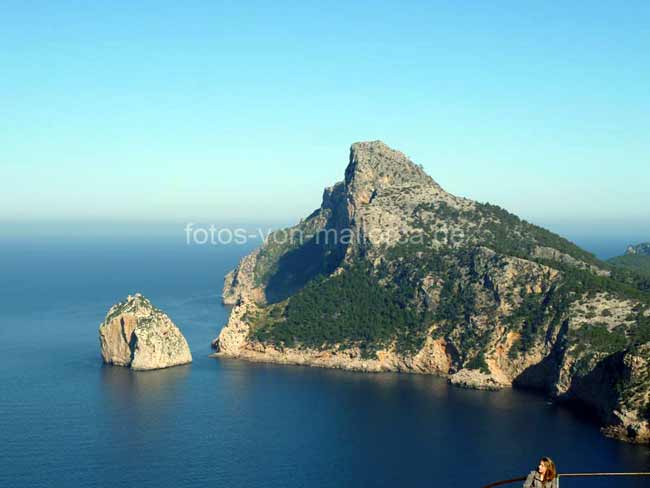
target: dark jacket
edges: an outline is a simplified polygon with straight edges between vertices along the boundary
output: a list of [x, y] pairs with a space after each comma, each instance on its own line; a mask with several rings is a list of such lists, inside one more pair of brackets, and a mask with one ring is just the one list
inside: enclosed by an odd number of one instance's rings
[[552, 480], [543, 482], [541, 480], [541, 476], [536, 470], [532, 470], [528, 475], [523, 485], [523, 488], [559, 488], [559, 480], [557, 476]]

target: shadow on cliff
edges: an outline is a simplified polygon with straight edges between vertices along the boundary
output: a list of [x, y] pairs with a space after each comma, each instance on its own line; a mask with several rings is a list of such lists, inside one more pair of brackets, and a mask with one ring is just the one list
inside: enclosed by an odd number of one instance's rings
[[[558, 332], [557, 337], [550, 352], [542, 361], [527, 368], [518, 376], [513, 381], [513, 386], [522, 389], [538, 390], [552, 395], [554, 386], [559, 378], [560, 368], [563, 362], [566, 349], [566, 336], [568, 329], [568, 321], [564, 320]], [[546, 336], [547, 341], [551, 339], [551, 331], [547, 329]]]
[[345, 235], [343, 230], [349, 228], [345, 188], [341, 182], [330, 188], [325, 189], [322, 206], [307, 217], [305, 222], [325, 213], [327, 217], [324, 226], [299, 247], [288, 251], [278, 259], [276, 271], [271, 275], [265, 288], [266, 299], [268, 303], [275, 303], [284, 300], [299, 290], [319, 274], [328, 275], [340, 265], [344, 258], [349, 245], [349, 240], [344, 239]]
[[612, 414], [618, 403], [623, 386], [629, 379], [629, 372], [624, 362], [625, 351], [620, 351], [604, 358], [597, 363], [591, 371], [582, 376], [578, 375], [574, 376], [567, 392], [559, 399], [589, 410], [602, 421], [608, 423], [616, 422], [616, 418]]
[[302, 288], [313, 278], [320, 274], [328, 275], [336, 269], [342, 261], [347, 249], [347, 245], [325, 242], [325, 231], [319, 231], [317, 234], [298, 248], [289, 251], [279, 258], [276, 272], [271, 276], [265, 290], [267, 302], [272, 303], [282, 301]]
[[582, 374], [576, 373], [572, 376], [570, 384], [565, 393], [557, 396], [555, 386], [559, 380], [560, 372], [566, 352], [566, 343], [565, 338], [567, 327], [566, 321], [562, 326], [559, 336], [550, 353], [540, 362], [525, 369], [513, 382], [515, 388], [535, 390], [544, 392], [569, 409], [577, 413], [582, 417], [598, 423], [614, 421], [612, 413], [618, 403], [621, 386], [627, 379], [628, 373], [623, 360], [625, 352], [621, 351], [610, 355], [597, 362], [592, 369]]

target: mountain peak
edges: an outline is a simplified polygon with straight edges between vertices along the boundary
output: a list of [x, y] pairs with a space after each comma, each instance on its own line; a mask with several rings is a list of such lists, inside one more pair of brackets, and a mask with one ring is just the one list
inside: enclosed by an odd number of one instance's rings
[[629, 245], [626, 250], [626, 255], [635, 255], [650, 256], [650, 242], [645, 242], [640, 244], [634, 245]]
[[281, 231], [282, 241], [270, 237], [224, 278], [223, 301], [235, 307], [214, 345], [220, 355], [254, 360], [372, 371], [406, 371], [445, 375], [453, 383], [482, 389], [514, 385], [552, 390], [558, 398], [589, 404], [602, 418], [608, 434], [636, 442], [650, 441], [647, 392], [650, 387], [650, 308], [643, 278], [610, 272], [596, 257], [559, 236], [523, 220], [495, 205], [479, 203], [444, 192], [416, 163], [379, 140], [352, 144], [344, 180], [324, 190], [322, 206], [297, 225]]
[[380, 140], [374, 140], [372, 141], [360, 141], [352, 143], [351, 147], [351, 151], [362, 151], [366, 150], [375, 151], [385, 151], [394, 152], [399, 154], [403, 156], [403, 154], [399, 151], [394, 150], [382, 141]]
[[438, 186], [432, 178], [423, 170], [422, 166], [414, 163], [403, 153], [393, 149], [380, 140], [357, 142], [351, 145], [349, 163], [345, 171], [345, 183], [347, 187], [364, 186], [370, 184], [375, 188], [397, 185], [413, 184]]

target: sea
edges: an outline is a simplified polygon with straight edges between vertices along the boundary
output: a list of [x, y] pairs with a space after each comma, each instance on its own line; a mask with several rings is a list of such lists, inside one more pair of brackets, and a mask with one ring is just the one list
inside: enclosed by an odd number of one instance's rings
[[[431, 376], [393, 373], [364, 373], [210, 358], [210, 343], [227, 320], [230, 307], [221, 304], [222, 277], [259, 243], [203, 245], [188, 242], [181, 227], [170, 233], [73, 233], [16, 235], [0, 239], [0, 487], [101, 487], [176, 488], [189, 487], [262, 488], [480, 487], [497, 480], [523, 476], [536, 467], [541, 456], [554, 458], [560, 472], [617, 472], [650, 471], [650, 447], [623, 443], [604, 437], [587, 413], [556, 404], [540, 393], [507, 389], [496, 392], [468, 390], [448, 385], [444, 379]], [[167, 313], [187, 337], [193, 356], [193, 364], [161, 370], [138, 372], [102, 363], [97, 329], [111, 305], [138, 291]], [[562, 487], [650, 487], [650, 478], [610, 479], [565, 479], [560, 480]]]

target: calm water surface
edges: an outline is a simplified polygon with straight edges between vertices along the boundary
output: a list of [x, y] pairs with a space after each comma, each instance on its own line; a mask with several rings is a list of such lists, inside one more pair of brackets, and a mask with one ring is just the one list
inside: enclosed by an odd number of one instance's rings
[[[563, 471], [650, 471], [650, 448], [621, 443], [602, 437], [593, 424], [535, 394], [515, 391], [485, 392], [457, 389], [434, 377], [399, 374], [367, 374], [209, 359], [209, 343], [227, 319], [228, 309], [219, 303], [223, 276], [251, 247], [186, 246], [181, 231], [176, 238], [160, 239], [4, 240], [0, 249], [0, 487], [120, 486], [163, 487], [217, 486], [251, 488], [291, 487], [470, 487], [528, 472], [542, 455], [551, 455]], [[190, 365], [148, 373], [101, 365], [97, 328], [111, 304], [138, 290], [147, 296], [180, 326], [189, 341], [195, 361]], [[562, 487], [650, 487], [650, 481], [582, 481], [562, 479]]]

